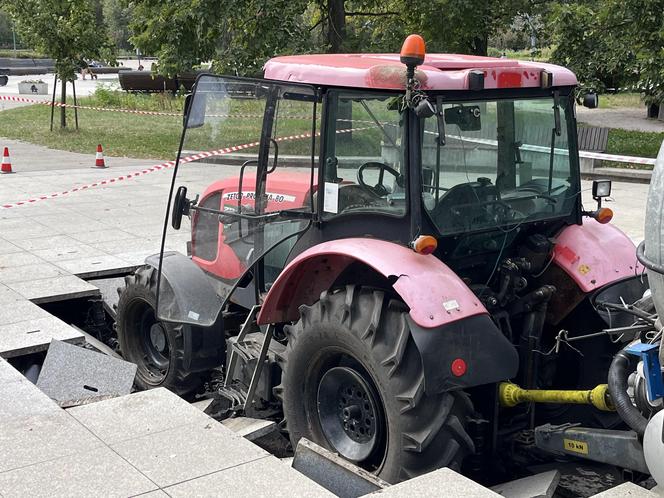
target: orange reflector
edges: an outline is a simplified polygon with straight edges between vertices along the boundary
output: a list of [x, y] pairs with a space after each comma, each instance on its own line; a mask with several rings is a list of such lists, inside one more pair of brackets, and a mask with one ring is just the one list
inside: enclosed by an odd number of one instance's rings
[[609, 208], [604, 207], [599, 209], [594, 213], [594, 217], [599, 223], [604, 224], [610, 222], [613, 216], [613, 211]]
[[405, 40], [402, 46], [400, 54], [400, 59], [403, 64], [410, 65], [420, 65], [424, 62], [425, 54], [425, 43], [423, 38], [417, 34], [410, 34]]
[[436, 250], [437, 246], [437, 240], [433, 236], [427, 235], [423, 235], [417, 237], [411, 244], [411, 248], [416, 252], [420, 254], [426, 255], [430, 254]]

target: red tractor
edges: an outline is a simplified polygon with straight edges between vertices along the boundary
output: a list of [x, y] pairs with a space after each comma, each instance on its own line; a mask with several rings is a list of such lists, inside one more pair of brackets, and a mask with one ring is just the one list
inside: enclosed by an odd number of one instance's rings
[[[117, 333], [122, 354], [138, 365], [138, 388], [166, 387], [182, 395], [210, 385], [225, 416], [243, 414], [280, 420], [293, 445], [305, 436], [393, 483], [447, 465], [475, 476], [516, 469], [523, 460], [555, 451], [606, 462], [646, 474], [642, 453], [629, 459], [624, 444], [641, 445], [633, 411], [646, 421], [654, 409], [639, 389], [630, 399], [620, 383], [636, 369], [633, 363], [614, 374], [618, 387], [606, 383], [613, 358], [652, 322], [653, 308], [632, 241], [610, 223], [611, 212], [600, 205], [612, 188], [609, 181], [594, 181], [592, 193], [599, 206], [593, 212], [582, 209], [575, 112], [577, 79], [569, 70], [548, 64], [481, 57], [424, 53], [424, 42], [416, 34], [407, 39], [401, 54], [304, 55], [274, 58], [266, 63], [264, 80], [201, 75], [186, 103], [183, 138], [174, 175], [161, 252], [128, 279], [117, 308]], [[565, 423], [585, 425], [585, 436], [571, 436]], [[596, 107], [596, 96], [589, 95], [583, 103]]]

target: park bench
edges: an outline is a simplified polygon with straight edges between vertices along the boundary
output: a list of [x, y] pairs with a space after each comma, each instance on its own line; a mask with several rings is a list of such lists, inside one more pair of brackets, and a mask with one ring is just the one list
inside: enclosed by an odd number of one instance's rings
[[[603, 153], [607, 150], [609, 128], [601, 127], [578, 127], [578, 147], [580, 151]], [[580, 167], [582, 173], [592, 173], [595, 167], [595, 163], [596, 159], [586, 158], [580, 157]]]

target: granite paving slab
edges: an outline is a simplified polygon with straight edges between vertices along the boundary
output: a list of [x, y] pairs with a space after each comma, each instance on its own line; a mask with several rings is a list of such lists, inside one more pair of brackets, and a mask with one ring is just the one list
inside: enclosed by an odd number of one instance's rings
[[96, 496], [103, 497], [129, 497], [157, 489], [156, 485], [109, 448], [103, 446], [90, 451], [77, 453], [53, 460], [28, 466], [7, 472], [0, 473], [0, 495], [9, 496], [51, 497], [55, 496], [88, 498]]
[[49, 397], [54, 400], [62, 407], [74, 406], [92, 402], [107, 398], [130, 394], [137, 368], [135, 364], [60, 341], [54, 340], [50, 344], [36, 385]]
[[22, 282], [10, 283], [8, 287], [25, 298], [36, 304], [40, 304], [55, 301], [85, 297], [92, 297], [101, 295], [99, 289], [93, 285], [73, 275], [62, 276]]
[[448, 468], [443, 468], [375, 492], [364, 496], [381, 497], [398, 497], [409, 498], [413, 497], [424, 498], [482, 498], [499, 497], [502, 496]]
[[[185, 401], [164, 388], [160, 388], [136, 393], [131, 395], [68, 409], [67, 412], [88, 428], [101, 439], [110, 444], [119, 442], [169, 430], [193, 423], [206, 423], [212, 420], [208, 416]], [[118, 424], [117, 420], [122, 420], [123, 424]]]
[[268, 456], [256, 460], [165, 488], [169, 496], [176, 498], [185, 498], [193, 496], [201, 497], [206, 496], [230, 497], [249, 496], [259, 498], [291, 498], [295, 496], [318, 497], [332, 497], [336, 496], [272, 456]]
[[111, 448], [161, 487], [165, 487], [249, 462], [269, 455], [266, 451], [237, 435], [210, 418], [208, 421], [191, 424], [133, 439], [113, 444]]
[[[56, 339], [76, 344], [84, 342], [84, 336], [77, 330], [28, 301], [19, 301], [13, 305], [23, 307], [26, 303], [35, 307], [41, 311], [40, 317], [11, 323], [4, 325], [0, 325], [0, 357], [9, 358], [46, 350], [52, 339]], [[0, 314], [5, 307], [0, 305]]]

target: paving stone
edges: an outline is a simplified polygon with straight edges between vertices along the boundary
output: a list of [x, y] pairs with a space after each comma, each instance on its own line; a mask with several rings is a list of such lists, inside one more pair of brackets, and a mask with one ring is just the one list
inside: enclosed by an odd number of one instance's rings
[[89, 258], [82, 258], [74, 260], [55, 263], [61, 269], [72, 274], [82, 277], [93, 277], [100, 276], [127, 270], [129, 270], [133, 267], [121, 259], [110, 255], [102, 255]]
[[[134, 393], [130, 396], [126, 396], [68, 409], [68, 413], [79, 421], [106, 443], [114, 443], [176, 428], [193, 423], [202, 423], [215, 422], [209, 417], [176, 395], [164, 388]], [[122, 420], [123, 424], [118, 424], [118, 420]]]
[[292, 464], [292, 468], [341, 498], [354, 498], [388, 487], [389, 484], [376, 476], [344, 459], [338, 455], [302, 437], [297, 445]]
[[630, 482], [627, 482], [620, 485], [600, 493], [593, 495], [593, 498], [655, 498], [660, 496], [635, 484]]
[[91, 451], [72, 455], [6, 472], [0, 474], [0, 494], [7, 496], [52, 497], [90, 497], [94, 496], [113, 497], [127, 497], [155, 490], [157, 486], [110, 449], [104, 446]]
[[9, 253], [0, 253], [0, 269], [7, 268], [11, 268], [29, 265], [44, 263], [42, 259], [33, 254], [26, 252], [13, 252]]
[[[0, 327], [6, 325], [28, 320], [32, 320], [49, 317], [50, 315], [40, 307], [27, 300], [15, 301], [11, 306], [0, 306]], [[0, 333], [0, 341], [2, 338], [3, 333]]]
[[52, 262], [67, 261], [75, 259], [89, 258], [104, 255], [104, 252], [89, 245], [76, 242], [72, 239], [71, 243], [67, 246], [56, 248], [43, 249], [35, 251], [32, 253], [46, 261]]
[[44, 393], [63, 407], [74, 406], [91, 402], [104, 398], [114, 397], [130, 394], [137, 368], [135, 364], [76, 346], [59, 341], [53, 340], [50, 345], [40, 373], [37, 385]]
[[10, 470], [61, 457], [95, 449], [103, 444], [86, 429], [63, 411], [59, 411], [45, 414], [39, 413], [31, 415], [16, 417], [3, 421], [0, 433], [0, 473]]
[[66, 235], [56, 235], [54, 236], [46, 236], [31, 238], [27, 238], [19, 240], [13, 243], [17, 246], [29, 251], [34, 251], [57, 248], [66, 247], [72, 244], [76, 244], [78, 242]]
[[269, 455], [265, 451], [227, 429], [212, 419], [207, 422], [199, 422], [111, 445], [111, 448], [161, 487], [168, 486], [255, 460]]
[[84, 342], [84, 336], [78, 331], [57, 318], [36, 307], [44, 313], [44, 318], [35, 319], [13, 323], [6, 325], [0, 325], [0, 357], [9, 358], [46, 350], [52, 339], [60, 340], [76, 344]]
[[286, 466], [273, 456], [269, 456], [254, 461], [165, 488], [166, 493], [175, 498], [218, 496], [231, 497], [244, 496], [272, 498], [291, 498], [295, 496], [318, 497], [332, 497], [336, 496], [298, 472]]
[[68, 273], [61, 269], [47, 262], [42, 262], [42, 263], [16, 267], [0, 268], [0, 282], [7, 284], [49, 278], [66, 275]]
[[119, 229], [109, 230], [111, 229], [105, 229], [103, 230], [95, 231], [75, 232], [68, 235], [82, 243], [89, 244], [131, 239], [136, 237], [132, 234], [127, 233]]
[[25, 298], [13, 290], [6, 286], [0, 283], [0, 306], [8, 305], [17, 301], [24, 301]]
[[10, 253], [21, 252], [22, 249], [20, 248], [16, 245], [4, 239], [0, 238], [0, 254], [6, 254]]
[[100, 292], [98, 288], [82, 279], [81, 278], [71, 275], [57, 277], [23, 282], [10, 283], [8, 287], [34, 303], [45, 303], [53, 301], [86, 297], [99, 296]]
[[235, 433], [251, 441], [253, 441], [268, 434], [276, 429], [276, 423], [273, 421], [261, 419], [257, 419], [248, 417], [237, 417], [233, 418], [227, 418], [220, 423]]
[[560, 472], [553, 470], [554, 471], [545, 472], [535, 475], [511, 481], [491, 487], [491, 490], [507, 498], [551, 498], [553, 495], [560, 480]]
[[499, 497], [500, 495], [461, 475], [448, 468], [443, 468], [432, 472], [389, 487], [375, 492], [368, 496], [385, 496], [410, 498], [414, 496], [421, 498], [455, 498], [459, 497], [470, 498], [480, 498]]

